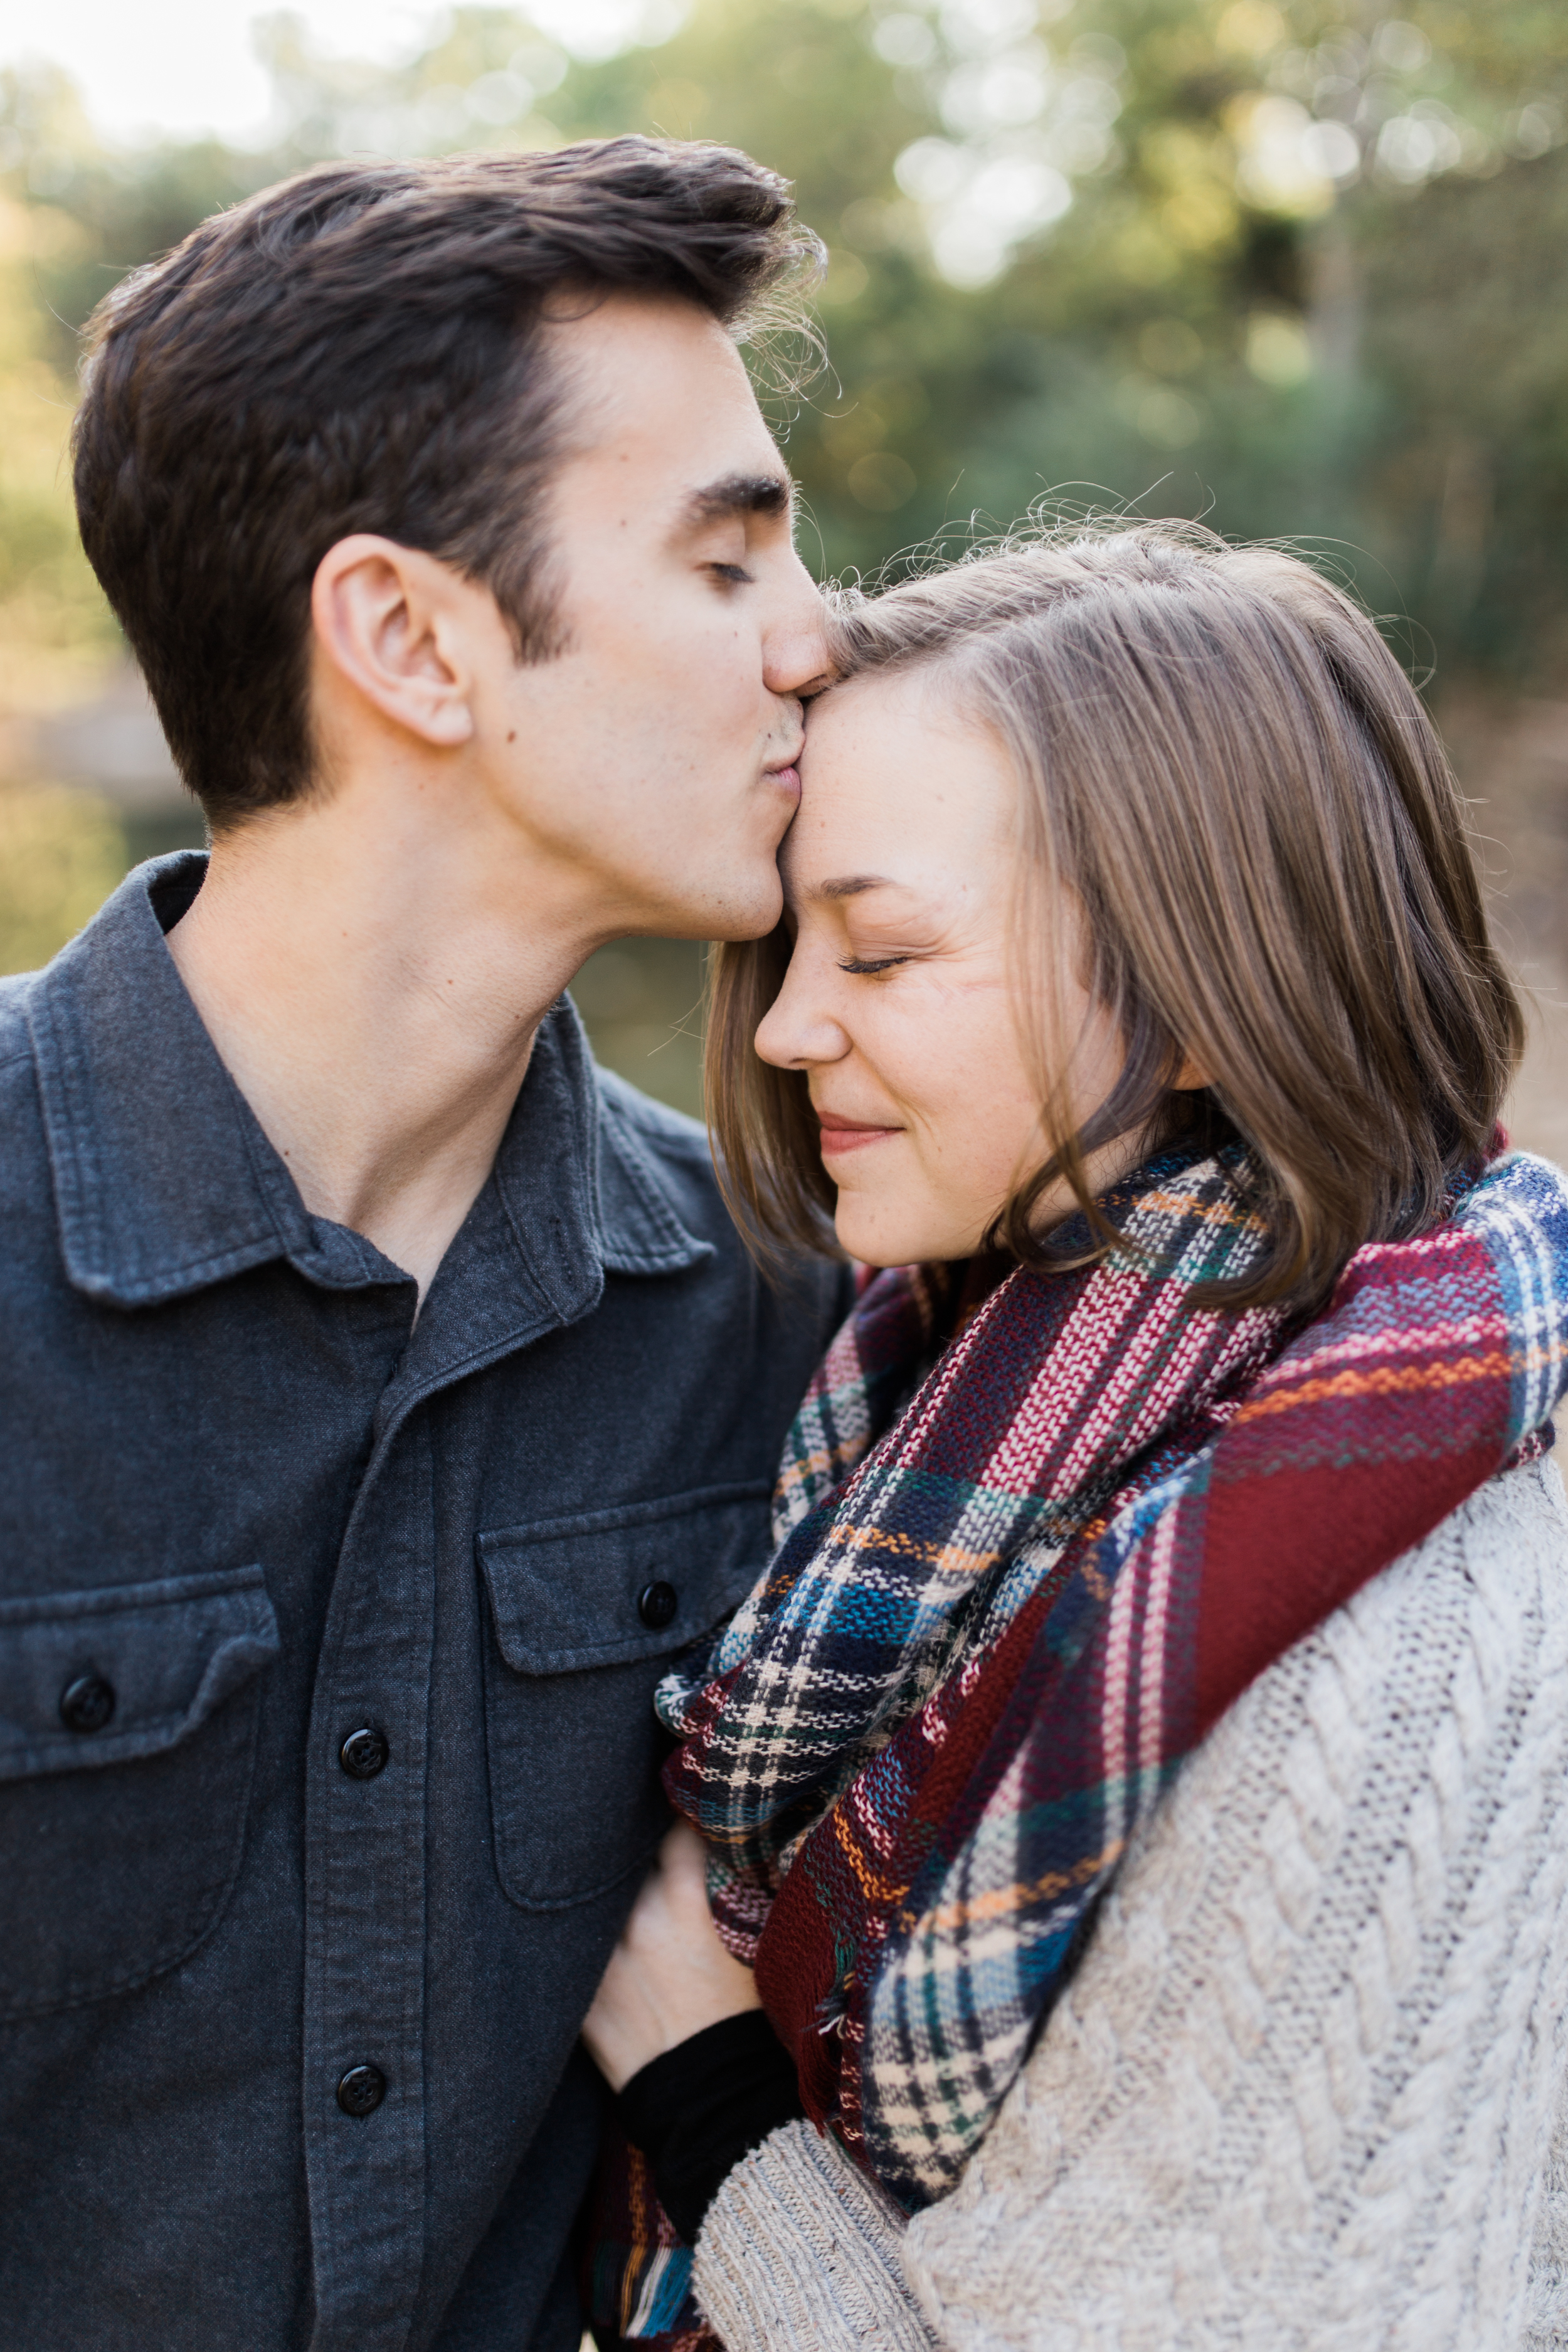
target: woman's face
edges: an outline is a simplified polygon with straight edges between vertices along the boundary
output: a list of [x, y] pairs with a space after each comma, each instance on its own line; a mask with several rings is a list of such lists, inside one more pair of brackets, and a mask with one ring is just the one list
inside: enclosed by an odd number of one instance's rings
[[[769, 1064], [806, 1073], [827, 1173], [837, 1186], [837, 1234], [849, 1254], [878, 1265], [964, 1257], [975, 1249], [1016, 1183], [1042, 1157], [1039, 1087], [1017, 1011], [1007, 934], [1015, 906], [1016, 781], [1004, 750], [990, 733], [942, 710], [940, 681], [918, 674], [849, 682], [813, 705], [801, 766], [802, 799], [781, 858], [795, 947], [782, 992], [758, 1029], [755, 1048]], [[1068, 1104], [1080, 1116], [1109, 1091], [1121, 1059], [1113, 1033], [1071, 974], [1073, 954], [1050, 953], [1061, 1035], [1076, 1041]]]

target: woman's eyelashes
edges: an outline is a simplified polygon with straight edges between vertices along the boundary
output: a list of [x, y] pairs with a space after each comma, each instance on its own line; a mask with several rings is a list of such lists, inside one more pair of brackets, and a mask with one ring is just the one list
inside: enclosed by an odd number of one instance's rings
[[853, 975], [871, 975], [887, 971], [897, 965], [907, 963], [912, 960], [908, 954], [902, 954], [876, 959], [853, 957], [840, 960], [839, 970]]

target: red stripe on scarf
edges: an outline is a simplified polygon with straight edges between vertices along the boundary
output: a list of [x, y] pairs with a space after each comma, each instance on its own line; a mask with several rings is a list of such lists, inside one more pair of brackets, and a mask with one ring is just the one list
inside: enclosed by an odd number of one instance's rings
[[[1293, 1351], [1263, 1376], [1224, 1433], [1208, 1483], [1194, 1685], [1195, 1737], [1202, 1738], [1255, 1678], [1394, 1559], [1418, 1543], [1501, 1465], [1510, 1444], [1509, 1329], [1493, 1259], [1479, 1240], [1451, 1229], [1423, 1243], [1432, 1272], [1416, 1274], [1411, 1246], [1363, 1251], [1341, 1281], [1325, 1321], [1381, 1289], [1388, 1295], [1392, 1319], [1419, 1339], [1438, 1304], [1461, 1340], [1367, 1354], [1330, 1346], [1314, 1355], [1310, 1327]], [[1458, 1319], [1452, 1312], [1456, 1283], [1470, 1294], [1471, 1312]]]

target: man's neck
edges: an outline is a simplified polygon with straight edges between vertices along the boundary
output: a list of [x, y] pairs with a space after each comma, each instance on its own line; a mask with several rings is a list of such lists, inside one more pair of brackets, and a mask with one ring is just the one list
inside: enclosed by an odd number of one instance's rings
[[531, 869], [515, 845], [456, 835], [419, 797], [393, 793], [375, 808], [362, 789], [268, 815], [216, 842], [205, 887], [167, 941], [183, 980], [223, 1060], [296, 1181], [307, 1210], [358, 1231], [426, 1289], [488, 1176], [523, 1077], [538, 1023], [595, 942], [566, 879]]

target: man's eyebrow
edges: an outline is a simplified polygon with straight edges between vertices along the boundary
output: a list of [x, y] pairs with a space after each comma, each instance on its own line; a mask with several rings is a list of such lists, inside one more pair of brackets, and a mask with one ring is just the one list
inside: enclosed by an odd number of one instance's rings
[[687, 520], [692, 527], [699, 527], [736, 515], [752, 514], [781, 515], [789, 512], [793, 499], [793, 485], [788, 476], [782, 474], [734, 474], [721, 478], [693, 492], [687, 503]]

